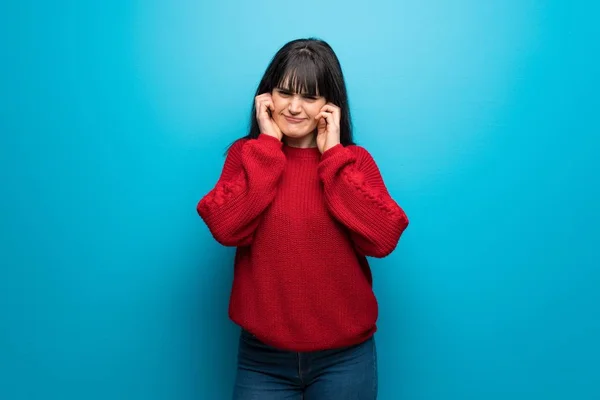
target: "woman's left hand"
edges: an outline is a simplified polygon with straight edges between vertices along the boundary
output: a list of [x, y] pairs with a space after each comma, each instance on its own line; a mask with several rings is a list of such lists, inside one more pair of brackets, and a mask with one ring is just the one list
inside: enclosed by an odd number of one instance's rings
[[318, 120], [317, 127], [317, 135], [316, 139], [318, 148], [321, 153], [322, 154], [329, 149], [340, 143], [340, 125], [341, 109], [332, 103], [328, 103], [322, 107], [319, 114], [314, 117]]

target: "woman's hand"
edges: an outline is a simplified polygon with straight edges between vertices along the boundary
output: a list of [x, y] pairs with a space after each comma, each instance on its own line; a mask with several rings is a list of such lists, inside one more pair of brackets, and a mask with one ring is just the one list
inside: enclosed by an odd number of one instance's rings
[[318, 120], [317, 127], [317, 135], [316, 139], [318, 148], [321, 153], [322, 154], [329, 149], [340, 143], [340, 125], [341, 109], [332, 103], [328, 103], [322, 107], [319, 114], [314, 117]]
[[280, 129], [274, 121], [270, 113], [274, 111], [274, 109], [272, 98], [270, 93], [265, 93], [255, 97], [255, 101], [256, 117], [260, 132], [276, 138], [282, 141], [282, 133]]

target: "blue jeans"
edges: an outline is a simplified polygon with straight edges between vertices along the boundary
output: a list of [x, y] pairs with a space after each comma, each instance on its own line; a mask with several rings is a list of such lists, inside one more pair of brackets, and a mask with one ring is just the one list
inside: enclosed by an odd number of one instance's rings
[[310, 352], [296, 352], [281, 350], [263, 343], [247, 331], [242, 330], [239, 341], [237, 373], [233, 396], [233, 400], [376, 400], [378, 385], [377, 368], [377, 357], [374, 336], [360, 344], [339, 349]]

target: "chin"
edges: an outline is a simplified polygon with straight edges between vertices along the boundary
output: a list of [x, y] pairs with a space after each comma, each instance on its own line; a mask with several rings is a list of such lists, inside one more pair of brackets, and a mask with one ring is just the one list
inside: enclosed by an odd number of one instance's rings
[[296, 138], [301, 138], [311, 134], [309, 133], [311, 132], [302, 132], [286, 131], [282, 131], [282, 133], [286, 136]]
[[287, 136], [297, 138], [301, 138], [311, 134], [315, 130], [297, 129], [281, 129], [282, 133]]

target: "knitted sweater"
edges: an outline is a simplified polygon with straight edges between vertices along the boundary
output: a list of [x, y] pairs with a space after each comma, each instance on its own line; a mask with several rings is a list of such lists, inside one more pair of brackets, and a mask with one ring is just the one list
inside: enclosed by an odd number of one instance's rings
[[369, 338], [376, 330], [378, 307], [372, 288], [372, 276], [366, 256], [385, 257], [393, 251], [408, 223], [406, 214], [389, 195], [375, 162], [365, 148], [355, 145], [345, 147], [339, 144], [320, 155], [318, 148], [293, 148], [266, 134], [262, 134], [256, 139], [241, 139], [234, 143], [227, 155], [221, 175], [215, 187], [198, 202], [197, 211], [216, 240], [224, 246], [237, 246], [234, 263], [234, 276], [229, 306], [229, 318], [265, 343], [281, 349], [295, 351], [312, 351], [337, 348], [357, 344]]

